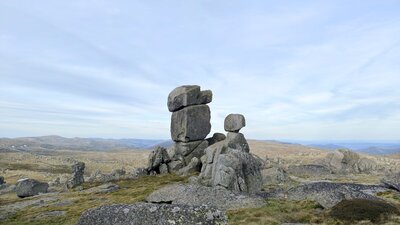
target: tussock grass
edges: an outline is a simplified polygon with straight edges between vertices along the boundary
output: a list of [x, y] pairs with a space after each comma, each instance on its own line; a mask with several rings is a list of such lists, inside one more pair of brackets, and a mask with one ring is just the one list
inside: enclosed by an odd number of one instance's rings
[[258, 224], [279, 225], [284, 222], [289, 223], [309, 223], [317, 220], [321, 213], [320, 206], [314, 202], [308, 201], [295, 201], [273, 200], [268, 200], [267, 205], [259, 208], [245, 209], [234, 210], [228, 211], [229, 224], [235, 225], [244, 224]]
[[329, 214], [332, 217], [344, 221], [354, 222], [355, 221], [368, 220], [374, 223], [379, 223], [388, 220], [389, 216], [395, 214], [399, 215], [399, 209], [395, 206], [391, 204], [381, 201], [377, 200], [357, 199], [351, 200], [344, 200], [332, 208]]

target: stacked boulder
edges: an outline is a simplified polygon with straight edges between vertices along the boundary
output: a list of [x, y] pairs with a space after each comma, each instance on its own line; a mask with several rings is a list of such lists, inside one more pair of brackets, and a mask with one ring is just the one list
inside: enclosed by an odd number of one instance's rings
[[262, 187], [262, 181], [261, 170], [263, 163], [261, 159], [249, 153], [250, 149], [248, 144], [243, 134], [238, 132], [245, 126], [245, 119], [243, 115], [237, 114], [231, 114], [226, 117], [224, 125], [225, 130], [228, 132], [225, 140], [216, 143], [208, 147], [205, 151], [206, 154], [201, 158], [203, 164], [199, 178], [200, 183], [210, 186], [221, 186], [230, 190], [241, 192], [255, 193], [260, 191]]
[[78, 186], [79, 186], [84, 183], [84, 175], [85, 163], [81, 162], [78, 162], [72, 165], [73, 174], [73, 176], [67, 183], [67, 187], [70, 188], [74, 188]]
[[204, 151], [209, 144], [221, 139], [221, 135], [216, 134], [210, 139], [205, 140], [211, 129], [210, 119], [211, 117], [209, 105], [206, 105], [212, 101], [212, 92], [209, 90], [201, 91], [199, 86], [195, 85], [186, 85], [175, 88], [168, 96], [168, 110], [172, 112], [170, 129], [171, 133], [171, 137], [174, 142], [173, 146], [167, 149], [162, 147], [158, 147], [150, 154], [148, 166], [149, 173], [165, 173], [174, 172], [180, 174], [188, 174], [194, 172], [199, 172], [201, 168], [201, 163], [200, 158], [204, 155]]

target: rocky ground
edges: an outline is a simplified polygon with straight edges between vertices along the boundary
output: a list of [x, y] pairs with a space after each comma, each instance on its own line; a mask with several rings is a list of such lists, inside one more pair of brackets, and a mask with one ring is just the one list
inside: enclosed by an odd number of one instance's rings
[[[394, 206], [400, 206], [400, 194], [388, 184], [399, 184], [394, 175], [386, 176], [384, 171], [377, 170], [366, 172], [332, 172], [328, 165], [322, 163], [329, 153], [321, 151], [316, 155], [314, 150], [307, 153], [303, 145], [299, 150], [300, 154], [295, 154], [295, 146], [288, 147], [283, 144], [282, 149], [286, 149], [287, 156], [274, 157], [268, 158], [266, 167], [263, 172], [265, 196], [237, 196], [223, 190], [215, 190], [221, 198], [215, 199], [199, 198], [199, 196], [207, 196], [207, 187], [197, 187], [193, 184], [186, 186], [181, 186], [189, 181], [187, 176], [167, 175], [147, 176], [135, 179], [126, 179], [126, 175], [117, 175], [116, 171], [125, 162], [132, 162], [134, 157], [140, 157], [150, 152], [140, 153], [133, 153], [128, 158], [126, 152], [119, 152], [109, 153], [101, 159], [107, 164], [102, 171], [98, 157], [94, 160], [90, 153], [85, 153], [87, 157], [83, 157], [79, 153], [75, 155], [68, 155], [68, 158], [82, 159], [87, 164], [85, 174], [86, 182], [82, 185], [82, 190], [74, 189], [67, 191], [49, 186], [50, 193], [19, 199], [13, 189], [12, 184], [19, 178], [30, 177], [52, 183], [57, 177], [72, 176], [71, 166], [73, 161], [63, 161], [63, 165], [68, 169], [65, 173], [51, 173], [51, 169], [55, 165], [53, 156], [45, 156], [38, 159], [34, 156], [19, 156], [21, 167], [15, 168], [3, 169], [0, 176], [7, 182], [0, 191], [0, 224], [76, 224], [82, 212], [100, 205], [117, 204], [129, 204], [142, 201], [155, 202], [160, 201], [180, 204], [195, 201], [213, 202], [222, 209], [227, 209], [227, 217], [229, 224], [280, 224], [292, 222], [311, 224], [352, 224], [343, 220], [338, 219], [330, 215], [332, 208], [328, 207], [342, 200], [343, 196], [357, 197], [361, 196], [368, 200], [382, 199]], [[261, 152], [260, 146], [269, 146], [273, 145], [278, 149], [279, 143], [259, 143], [255, 141], [249, 141], [250, 149]], [[396, 160], [390, 158], [366, 156], [373, 158], [378, 165], [396, 165]], [[395, 213], [387, 217], [382, 224], [398, 224], [400, 219]], [[25, 162], [40, 164], [41, 170], [26, 170], [23, 166]], [[298, 163], [301, 157], [312, 158], [316, 159], [308, 159], [306, 164]], [[271, 155], [270, 149], [265, 149], [264, 153], [259, 156]], [[365, 220], [359, 224], [375, 224], [379, 223]], [[2, 153], [0, 161], [9, 157], [8, 153]], [[142, 161], [137, 167], [143, 166], [147, 163]], [[89, 183], [92, 173], [94, 182]], [[157, 195], [163, 198], [156, 200]], [[190, 198], [181, 198], [186, 195]], [[174, 199], [176, 195], [180, 197]]]
[[95, 152], [63, 151], [42, 155], [37, 152], [2, 152], [0, 160], [2, 167], [0, 178], [0, 223], [5, 224], [73, 224], [85, 225], [142, 224], [328, 224], [400, 224], [400, 161], [396, 158], [360, 154], [344, 149], [329, 151], [298, 145], [276, 142], [248, 141], [240, 130], [247, 125], [242, 114], [228, 114], [224, 122], [224, 129], [227, 133], [215, 133], [207, 139], [210, 131], [210, 109], [208, 105], [212, 100], [212, 91], [201, 91], [198, 85], [176, 87], [168, 97], [168, 108], [171, 113], [171, 137], [173, 144], [166, 148], [159, 146], [150, 151], [112, 152], [103, 153]]

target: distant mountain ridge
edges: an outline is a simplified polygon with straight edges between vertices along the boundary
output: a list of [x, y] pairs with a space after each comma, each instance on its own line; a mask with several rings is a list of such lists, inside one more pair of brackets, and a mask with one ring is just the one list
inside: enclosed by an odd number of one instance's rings
[[368, 142], [363, 143], [363, 142], [348, 142], [344, 143], [325, 143], [307, 144], [308, 146], [315, 147], [322, 149], [330, 150], [343, 149], [347, 149], [362, 153], [375, 154], [391, 154], [400, 153], [400, 143], [392, 142], [394, 143], [383, 143], [385, 142], [380, 143], [376, 142], [372, 143]]
[[[158, 145], [164, 147], [169, 147], [174, 143], [170, 140], [160, 139], [117, 139], [95, 138], [81, 138], [77, 137], [73, 138], [67, 138], [55, 135], [51, 135], [47, 136], [12, 138], [0, 138], [0, 151], [41, 151], [68, 150], [91, 151], [133, 150], [151, 149]], [[281, 145], [302, 145], [325, 150], [348, 149], [361, 153], [376, 154], [393, 154], [400, 153], [400, 142], [381, 142], [383, 143], [375, 142], [324, 142], [288, 141], [268, 140], [264, 141]]]
[[168, 146], [173, 143], [167, 140], [135, 139], [114, 139], [92, 138], [67, 138], [55, 135], [51, 135], [49, 136], [32, 137], [12, 138], [0, 138], [0, 151], [34, 151], [57, 150], [69, 150], [92, 151], [103, 151], [122, 150], [149, 149], [159, 145], [164, 146]]

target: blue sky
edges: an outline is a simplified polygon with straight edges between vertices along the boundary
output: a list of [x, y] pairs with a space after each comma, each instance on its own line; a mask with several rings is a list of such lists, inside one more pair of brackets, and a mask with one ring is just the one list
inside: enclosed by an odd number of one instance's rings
[[166, 106], [167, 95], [174, 87], [186, 84], [197, 84], [213, 91], [214, 99], [210, 105], [212, 113], [212, 132], [223, 132], [223, 118], [230, 113], [244, 113], [248, 126], [242, 130], [247, 137], [261, 139], [341, 140], [399, 140], [400, 126], [400, 1], [388, 1], [176, 1], [172, 0], [156, 1], [83, 1], [10, 1], [0, 0], [0, 136], [11, 137], [56, 134], [69, 137], [154, 138], [169, 138], [170, 113]]

